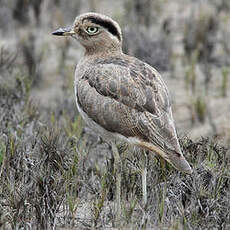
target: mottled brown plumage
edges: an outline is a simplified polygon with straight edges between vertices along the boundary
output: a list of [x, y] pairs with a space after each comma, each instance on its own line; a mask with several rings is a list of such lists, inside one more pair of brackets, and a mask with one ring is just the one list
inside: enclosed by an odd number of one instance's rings
[[[121, 138], [128, 142], [138, 146], [152, 151], [158, 154], [178, 169], [187, 173], [191, 173], [191, 168], [183, 156], [178, 141], [172, 114], [168, 91], [159, 73], [152, 67], [136, 58], [124, 54], [121, 49], [122, 41], [121, 31], [119, 25], [110, 18], [101, 14], [91, 13], [87, 13], [77, 17], [71, 30], [64, 29], [60, 29], [53, 33], [56, 35], [70, 35], [74, 37], [85, 47], [86, 51], [84, 56], [78, 64], [75, 73], [75, 93], [78, 108], [82, 116], [90, 127], [96, 130], [107, 139]], [[93, 34], [88, 30], [97, 31]]]
[[[146, 149], [158, 154], [170, 163], [176, 168], [189, 174], [193, 171], [183, 156], [178, 142], [170, 104], [168, 91], [159, 73], [152, 67], [134, 57], [126, 55], [122, 52], [122, 36], [120, 28], [118, 24], [110, 18], [104, 15], [93, 13], [87, 13], [77, 17], [72, 28], [59, 29], [52, 34], [62, 36], [69, 35], [78, 40], [85, 49], [85, 54], [76, 67], [75, 76], [75, 93], [77, 106], [81, 115], [88, 125], [107, 140], [111, 142], [116, 172], [116, 223], [119, 225], [121, 217], [121, 203], [120, 199], [121, 189], [121, 160], [116, 146], [114, 140], [118, 138], [126, 141], [141, 148]], [[147, 201], [147, 184], [146, 180], [147, 170], [146, 158], [142, 170], [142, 182], [143, 204], [146, 205]]]

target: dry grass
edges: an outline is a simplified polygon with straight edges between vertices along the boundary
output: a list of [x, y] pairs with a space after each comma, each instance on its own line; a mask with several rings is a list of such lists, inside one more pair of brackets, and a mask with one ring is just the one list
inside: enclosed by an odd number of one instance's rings
[[[63, 107], [64, 113], [51, 116], [46, 122], [41, 118], [40, 110], [34, 106], [30, 98], [30, 78], [16, 76], [14, 85], [8, 88], [0, 88], [1, 127], [0, 150], [0, 223], [1, 229], [52, 229], [68, 227], [72, 229], [102, 229], [111, 228], [114, 223], [114, 186], [115, 176], [113, 170], [113, 160], [110, 146], [103, 142], [98, 136], [87, 129], [82, 129], [82, 125], [79, 119], [59, 119], [68, 113], [68, 107]], [[229, 160], [227, 149], [205, 138], [196, 143], [184, 136], [180, 141], [187, 159], [193, 166], [195, 173], [191, 176], [181, 174], [168, 165], [161, 169], [161, 161], [156, 159], [149, 154], [148, 169], [148, 202], [146, 207], [142, 207], [141, 200], [140, 156], [133, 154], [123, 145], [119, 146], [123, 157], [122, 191], [122, 225], [127, 229], [205, 229], [201, 226], [206, 226], [206, 229], [227, 229], [230, 219], [230, 202], [229, 191], [230, 187]], [[79, 132], [78, 137], [74, 134]]]
[[[114, 223], [115, 176], [113, 166], [114, 162], [110, 146], [85, 126], [76, 110], [72, 86], [74, 66], [80, 55], [73, 43], [68, 41], [51, 40], [49, 33], [58, 26], [71, 22], [76, 13], [87, 9], [96, 2], [54, 1], [40, 1], [26, 5], [24, 0], [18, 0], [11, 4], [3, 0], [0, 15], [2, 16], [0, 32], [4, 31], [3, 46], [0, 42], [0, 200], [0, 229], [113, 229]], [[230, 223], [230, 151], [228, 147], [230, 138], [230, 129], [226, 120], [229, 113], [229, 46], [228, 42], [229, 8], [229, 0], [212, 0], [199, 7], [202, 1], [182, 3], [178, 1], [155, 1], [148, 10], [138, 1], [126, 0], [123, 11], [117, 7], [110, 16], [117, 15], [124, 29], [124, 50], [150, 63], [160, 70], [169, 71], [163, 75], [175, 97], [175, 106], [174, 115], [181, 130], [191, 131], [209, 125], [213, 127], [207, 137], [202, 138], [199, 129], [196, 142], [188, 137], [181, 137], [180, 142], [185, 156], [193, 167], [195, 173], [191, 176], [182, 174], [160, 160], [148, 153], [148, 172], [147, 179], [148, 202], [146, 208], [141, 205], [142, 194], [140, 169], [142, 157], [133, 150], [122, 143], [118, 143], [122, 159], [122, 225], [124, 229], [170, 229], [177, 230], [230, 229]], [[180, 114], [181, 106], [193, 112]], [[225, 140], [225, 147], [217, 143], [217, 138]], [[216, 122], [221, 117], [225, 121], [222, 125]], [[106, 6], [105, 1], [101, 1], [101, 7]], [[123, 0], [115, 3], [123, 6]], [[7, 28], [15, 28], [15, 34]], [[147, 4], [151, 1], [147, 0], [142, 3]], [[19, 10], [17, 4], [23, 4]]]

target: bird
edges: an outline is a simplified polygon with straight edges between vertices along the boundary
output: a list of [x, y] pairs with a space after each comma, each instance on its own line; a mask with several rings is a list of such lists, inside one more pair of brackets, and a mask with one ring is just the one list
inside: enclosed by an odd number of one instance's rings
[[[173, 118], [169, 91], [160, 74], [155, 68], [137, 58], [123, 53], [122, 46], [122, 34], [121, 29], [118, 23], [110, 17], [99, 13], [89, 12], [77, 16], [74, 21], [73, 26], [57, 29], [52, 34], [58, 36], [70, 36], [77, 40], [85, 49], [84, 55], [77, 64], [75, 72], [74, 88], [77, 107], [80, 114], [88, 126], [95, 131], [107, 141], [111, 144], [114, 157], [116, 172], [116, 205], [115, 209], [118, 222], [121, 214], [121, 202], [120, 198], [121, 188], [121, 159], [116, 144], [116, 140], [120, 140], [161, 157], [171, 164], [178, 170], [188, 174], [192, 174], [192, 169], [183, 155], [178, 139]], [[147, 203], [146, 186], [146, 171], [144, 168], [142, 180], [144, 202]]]

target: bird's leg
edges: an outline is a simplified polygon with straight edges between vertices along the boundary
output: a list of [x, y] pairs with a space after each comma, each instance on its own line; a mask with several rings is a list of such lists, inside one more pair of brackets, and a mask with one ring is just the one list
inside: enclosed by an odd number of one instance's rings
[[141, 150], [141, 157], [143, 158], [142, 163], [141, 173], [142, 179], [142, 202], [144, 207], [146, 206], [147, 202], [147, 171], [148, 157], [145, 150]]
[[113, 141], [112, 144], [112, 149], [114, 157], [114, 162], [116, 178], [116, 196], [115, 213], [115, 217], [116, 225], [120, 225], [117, 223], [119, 223], [121, 216], [121, 170], [122, 164], [119, 153], [118, 149], [115, 143]]

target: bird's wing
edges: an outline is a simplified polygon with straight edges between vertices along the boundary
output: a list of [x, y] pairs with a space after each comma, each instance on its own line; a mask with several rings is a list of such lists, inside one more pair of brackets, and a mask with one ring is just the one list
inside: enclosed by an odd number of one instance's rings
[[[170, 106], [168, 91], [158, 72], [150, 66], [136, 59], [127, 60], [117, 58], [112, 60], [99, 60], [96, 65], [92, 65], [78, 81], [77, 90], [77, 94], [78, 102], [86, 114], [92, 119], [108, 131], [115, 132], [127, 137], [137, 137], [145, 143], [150, 143], [155, 146], [165, 154], [159, 154], [175, 166], [172, 160], [182, 157], [184, 162], [185, 161], [181, 152], [176, 133]], [[180, 169], [178, 165], [176, 167]]]
[[120, 58], [112, 58], [105, 60], [97, 60], [95, 69], [94, 66], [86, 72], [84, 77], [88, 80], [90, 86], [95, 88], [97, 92], [105, 96], [108, 96], [130, 107], [134, 108], [138, 111], [147, 111], [152, 114], [159, 116], [163, 112], [167, 111], [170, 107], [168, 91], [158, 72], [153, 68], [147, 64], [135, 58], [129, 59], [128, 60]]

